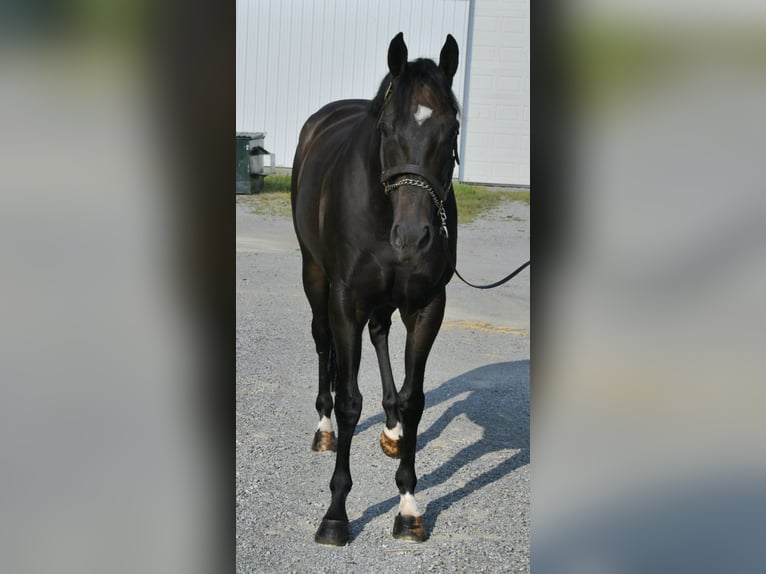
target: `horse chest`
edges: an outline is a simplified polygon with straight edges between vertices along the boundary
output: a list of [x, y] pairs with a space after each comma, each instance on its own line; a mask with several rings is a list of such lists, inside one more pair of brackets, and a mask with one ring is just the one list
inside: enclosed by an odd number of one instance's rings
[[353, 286], [354, 296], [360, 308], [370, 310], [383, 306], [393, 306], [399, 308], [414, 310], [423, 307], [429, 303], [438, 289], [435, 289], [434, 274], [428, 269], [414, 269], [407, 266], [397, 266], [383, 267], [368, 261], [368, 265], [362, 264], [356, 266], [346, 283]]
[[434, 277], [431, 275], [404, 269], [399, 269], [394, 272], [390, 288], [389, 297], [392, 304], [399, 308], [417, 309], [426, 306], [431, 300], [436, 292], [434, 288]]

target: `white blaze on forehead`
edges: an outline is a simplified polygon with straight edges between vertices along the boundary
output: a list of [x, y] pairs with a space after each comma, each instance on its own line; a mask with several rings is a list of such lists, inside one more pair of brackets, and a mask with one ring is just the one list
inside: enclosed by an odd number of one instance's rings
[[400, 495], [400, 503], [399, 508], [400, 514], [404, 515], [413, 516], [420, 516], [421, 513], [415, 500], [414, 496], [410, 493], [407, 493]]
[[419, 104], [417, 109], [414, 114], [414, 118], [420, 127], [428, 118], [430, 118], [434, 110], [425, 106]]
[[333, 430], [331, 419], [327, 417], [322, 416], [318, 425], [318, 430], [325, 432], [332, 432]]

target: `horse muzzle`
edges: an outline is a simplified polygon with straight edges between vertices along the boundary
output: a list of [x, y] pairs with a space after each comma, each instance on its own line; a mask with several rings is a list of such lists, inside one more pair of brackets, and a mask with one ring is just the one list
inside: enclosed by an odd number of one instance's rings
[[428, 251], [433, 243], [435, 231], [431, 224], [417, 224], [395, 223], [392, 227], [390, 234], [390, 243], [400, 260], [405, 261], [415, 259]]

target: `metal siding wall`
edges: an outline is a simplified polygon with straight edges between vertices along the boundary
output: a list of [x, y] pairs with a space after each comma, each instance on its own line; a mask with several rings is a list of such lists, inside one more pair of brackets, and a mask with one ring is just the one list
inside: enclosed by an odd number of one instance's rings
[[529, 79], [530, 75], [529, 52], [529, 0], [475, 0], [475, 6], [465, 142], [462, 178], [466, 181], [503, 184], [530, 185], [530, 114]]
[[387, 49], [391, 39], [401, 30], [404, 34], [410, 58], [427, 57], [437, 61], [447, 33], [451, 33], [457, 40], [461, 53], [461, 62], [453, 84], [458, 101], [463, 102], [463, 90], [469, 3], [465, 0], [237, 0], [237, 80], [236, 131], [266, 131], [265, 147], [276, 155], [277, 166], [291, 166], [299, 131], [307, 117], [329, 101], [352, 98], [372, 98], [387, 70]]

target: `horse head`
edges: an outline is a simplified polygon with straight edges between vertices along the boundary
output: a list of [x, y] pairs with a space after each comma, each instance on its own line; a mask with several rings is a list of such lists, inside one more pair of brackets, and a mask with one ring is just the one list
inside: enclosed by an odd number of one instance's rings
[[459, 107], [451, 89], [452, 81], [458, 66], [458, 47], [454, 38], [449, 34], [441, 51], [438, 65], [431, 60], [419, 59], [412, 62], [407, 62], [407, 48], [401, 32], [390, 43], [388, 54], [389, 73], [381, 86], [383, 100], [377, 124], [380, 135], [381, 180], [390, 198], [393, 212], [393, 220], [389, 240], [400, 260], [410, 260], [425, 253], [433, 246], [436, 235], [440, 234], [446, 237], [446, 218], [443, 204], [451, 185], [452, 174], [457, 156], [458, 119]]

